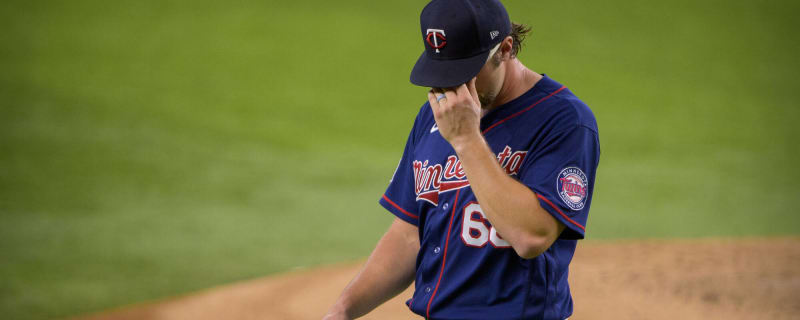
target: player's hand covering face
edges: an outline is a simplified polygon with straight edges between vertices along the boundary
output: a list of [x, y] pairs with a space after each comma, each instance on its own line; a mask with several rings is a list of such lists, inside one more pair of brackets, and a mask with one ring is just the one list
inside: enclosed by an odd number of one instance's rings
[[436, 88], [431, 89], [428, 93], [428, 100], [432, 109], [435, 120], [442, 136], [455, 147], [471, 138], [480, 137], [480, 131], [481, 103], [477, 92], [475, 86], [476, 79], [474, 78], [468, 82], [457, 87], [444, 89]]

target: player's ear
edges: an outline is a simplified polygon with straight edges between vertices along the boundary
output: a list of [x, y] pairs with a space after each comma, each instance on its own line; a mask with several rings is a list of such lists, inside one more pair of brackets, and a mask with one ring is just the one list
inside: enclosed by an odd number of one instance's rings
[[505, 60], [512, 58], [513, 48], [513, 44], [514, 40], [513, 40], [512, 36], [508, 36], [501, 42], [499, 50], [497, 51], [500, 51], [502, 59]]

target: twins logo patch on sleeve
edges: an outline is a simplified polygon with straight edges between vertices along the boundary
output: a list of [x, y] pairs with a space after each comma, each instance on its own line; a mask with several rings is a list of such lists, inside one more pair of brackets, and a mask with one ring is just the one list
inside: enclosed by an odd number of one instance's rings
[[574, 167], [566, 167], [559, 173], [557, 181], [557, 190], [563, 202], [571, 209], [577, 211], [583, 209], [587, 198], [588, 190], [588, 179], [581, 169]]

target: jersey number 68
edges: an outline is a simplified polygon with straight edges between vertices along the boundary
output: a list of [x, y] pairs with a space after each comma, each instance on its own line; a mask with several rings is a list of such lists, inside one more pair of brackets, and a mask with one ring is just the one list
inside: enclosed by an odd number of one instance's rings
[[467, 205], [464, 210], [461, 237], [466, 246], [481, 248], [485, 246], [487, 242], [491, 243], [494, 248], [509, 248], [510, 244], [501, 237], [497, 232], [495, 228], [490, 225], [487, 227], [488, 221], [478, 203], [473, 202]]

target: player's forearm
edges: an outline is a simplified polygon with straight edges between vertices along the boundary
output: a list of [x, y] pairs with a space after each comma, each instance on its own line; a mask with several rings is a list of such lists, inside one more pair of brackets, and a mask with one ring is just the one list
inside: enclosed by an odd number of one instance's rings
[[347, 319], [352, 319], [362, 316], [401, 292], [409, 286], [414, 278], [416, 256], [419, 250], [419, 244], [416, 227], [401, 220], [396, 219], [385, 235], [380, 240], [362, 269], [344, 290], [336, 303], [331, 309], [330, 313], [338, 313], [345, 314]]
[[488, 220], [503, 238], [511, 244], [514, 249], [521, 257], [530, 258], [537, 256], [549, 247], [563, 229], [555, 219], [541, 207], [536, 196], [529, 188], [507, 175], [498, 163], [482, 136], [476, 135], [453, 144], [468, 178], [471, 188], [475, 194]]

